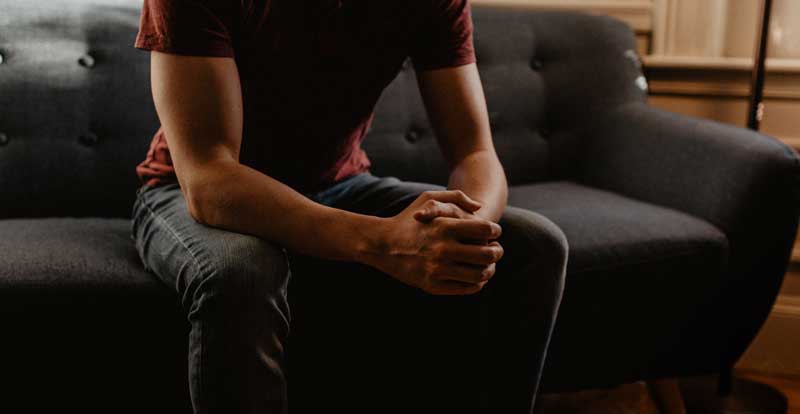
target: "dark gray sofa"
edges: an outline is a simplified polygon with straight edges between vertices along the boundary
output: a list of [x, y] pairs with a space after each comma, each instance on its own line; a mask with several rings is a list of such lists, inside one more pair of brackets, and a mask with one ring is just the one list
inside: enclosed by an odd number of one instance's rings
[[[646, 86], [630, 29], [614, 19], [567, 12], [535, 12], [474, 6], [475, 42], [496, 145], [511, 184], [510, 203], [546, 215], [562, 229], [570, 244], [567, 285], [543, 380], [544, 392], [603, 387], [643, 379], [727, 372], [746, 348], [767, 316], [782, 281], [797, 228], [799, 160], [795, 152], [771, 137], [721, 124], [666, 113], [648, 106]], [[79, 412], [188, 412], [185, 355], [187, 325], [172, 293], [141, 267], [129, 234], [129, 213], [138, 183], [133, 171], [158, 124], [149, 92], [148, 55], [131, 48], [138, 24], [140, 0], [0, 0], [0, 271], [0, 412]], [[407, 66], [383, 95], [365, 147], [374, 164], [373, 173], [444, 184], [447, 172], [430, 130], [411, 69]], [[292, 303], [298, 309], [325, 305], [316, 300]], [[21, 401], [25, 410], [7, 410]]]

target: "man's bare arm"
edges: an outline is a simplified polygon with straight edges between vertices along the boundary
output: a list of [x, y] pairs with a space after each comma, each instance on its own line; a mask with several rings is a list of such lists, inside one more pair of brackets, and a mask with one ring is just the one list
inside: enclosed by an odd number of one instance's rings
[[474, 199], [482, 203], [482, 207], [475, 214], [492, 221], [497, 221], [502, 214], [507, 202], [507, 184], [505, 174], [496, 154], [491, 137], [485, 99], [478, 72], [475, 63], [462, 66], [421, 72], [418, 78], [419, 87], [440, 145], [450, 167], [448, 188], [461, 190]]
[[151, 63], [153, 95], [157, 111], [166, 135], [174, 167], [191, 215], [199, 222], [212, 226], [262, 237], [303, 253], [330, 259], [354, 261], [367, 237], [361, 231], [372, 227], [376, 218], [347, 212], [315, 203], [282, 183], [239, 163], [243, 119], [241, 87], [234, 59], [181, 56], [152, 52]]
[[361, 262], [383, 271], [403, 282], [435, 294], [467, 294], [479, 291], [491, 275], [488, 271], [504, 252], [499, 245], [475, 245], [462, 240], [491, 240], [499, 237], [500, 227], [486, 220], [441, 219], [425, 223], [414, 219], [412, 213], [434, 202], [454, 204], [471, 211], [481, 206], [459, 191], [426, 192], [396, 217], [382, 218], [356, 214], [315, 203], [277, 180], [239, 163], [243, 123], [241, 88], [235, 61], [229, 58], [190, 57], [152, 52], [151, 63], [153, 96], [169, 147], [176, 174], [187, 201], [189, 212], [198, 222], [232, 231], [251, 234], [277, 243], [304, 254], [329, 259]]

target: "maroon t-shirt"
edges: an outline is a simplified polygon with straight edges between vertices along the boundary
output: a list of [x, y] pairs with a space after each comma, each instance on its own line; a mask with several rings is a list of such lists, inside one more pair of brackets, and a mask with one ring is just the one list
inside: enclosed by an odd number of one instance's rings
[[[374, 107], [382, 91], [394, 78], [408, 56], [417, 71], [464, 65], [475, 61], [469, 0], [145, 0], [135, 47], [142, 49], [182, 55], [232, 57], [236, 60], [242, 86], [244, 122], [240, 161], [300, 191], [315, 191], [348, 177], [368, 170], [370, 163], [360, 145], [373, 117]], [[154, 137], [146, 158], [136, 169], [143, 183], [150, 185], [176, 181], [165, 134], [160, 129]]]

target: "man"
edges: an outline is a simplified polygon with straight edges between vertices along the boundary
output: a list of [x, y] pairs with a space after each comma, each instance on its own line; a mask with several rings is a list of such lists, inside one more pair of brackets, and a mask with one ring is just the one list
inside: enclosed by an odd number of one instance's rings
[[[290, 270], [318, 260], [328, 264], [310, 280], [299, 281], [340, 300], [341, 305], [325, 310], [333, 336], [317, 344], [327, 362], [342, 372], [318, 372], [316, 382], [355, 381], [352, 396], [334, 396], [348, 412], [530, 412], [561, 295], [566, 261], [566, 245], [562, 232], [538, 214], [506, 206], [507, 184], [491, 140], [484, 97], [475, 62], [468, 0], [145, 0], [136, 47], [151, 52], [152, 93], [162, 126], [137, 172], [143, 181], [134, 208], [133, 233], [144, 265], [177, 291], [192, 327], [189, 337], [189, 386], [196, 413], [286, 413], [288, 385], [316, 381], [285, 367], [290, 316], [287, 294]], [[377, 99], [409, 56], [418, 74], [419, 86], [441, 147], [451, 168], [448, 188], [370, 175], [368, 158], [359, 146], [370, 124]], [[315, 404], [338, 406], [315, 395], [292, 396], [293, 412]], [[368, 367], [351, 373], [346, 358], [369, 358], [379, 378], [365, 378]], [[356, 320], [382, 318], [366, 332]], [[293, 368], [310, 362], [292, 359]]]

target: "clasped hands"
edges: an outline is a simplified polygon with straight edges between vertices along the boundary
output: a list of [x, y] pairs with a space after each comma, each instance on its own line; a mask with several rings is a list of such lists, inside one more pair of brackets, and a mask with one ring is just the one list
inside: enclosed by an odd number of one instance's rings
[[459, 190], [425, 191], [402, 212], [385, 220], [378, 231], [380, 235], [380, 254], [373, 255], [369, 264], [402, 282], [434, 295], [467, 295], [479, 292], [494, 275], [496, 264], [503, 255], [503, 248], [496, 240], [501, 234], [501, 226], [475, 214], [482, 205]]

